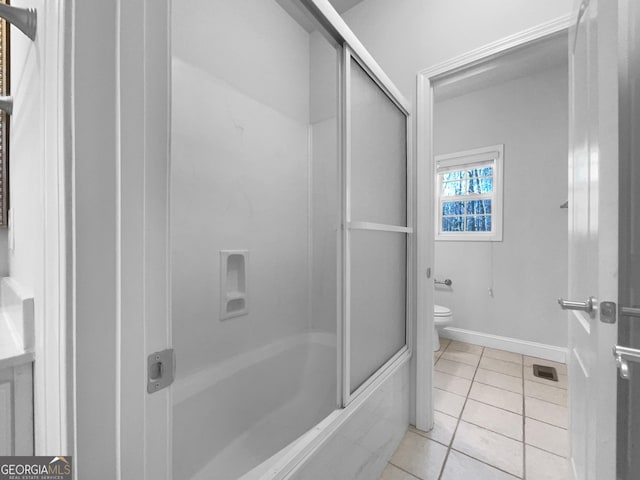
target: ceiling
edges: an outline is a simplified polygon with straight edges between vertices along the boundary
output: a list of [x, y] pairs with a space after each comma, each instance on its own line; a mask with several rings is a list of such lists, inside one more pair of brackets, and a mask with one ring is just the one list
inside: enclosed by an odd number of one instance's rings
[[336, 10], [340, 13], [342, 13], [348, 10], [359, 3], [360, 3], [364, 0], [330, 0], [330, 2]]
[[[277, 3], [293, 18], [308, 32], [313, 32], [316, 28], [314, 21], [310, 19], [304, 7], [296, 0], [276, 0]], [[337, 11], [341, 14], [364, 0], [330, 0], [330, 2]]]
[[567, 66], [568, 62], [568, 39], [566, 34], [541, 40], [531, 45], [516, 49], [511, 52], [497, 56], [481, 63], [444, 77], [435, 82], [435, 100], [440, 101], [455, 97], [500, 83], [531, 75], [554, 67]]

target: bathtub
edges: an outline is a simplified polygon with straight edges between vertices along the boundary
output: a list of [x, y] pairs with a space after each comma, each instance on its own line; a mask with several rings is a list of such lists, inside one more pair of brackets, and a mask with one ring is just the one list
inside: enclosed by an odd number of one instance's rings
[[234, 480], [259, 476], [269, 458], [278, 459], [276, 454], [329, 416], [336, 408], [336, 336], [328, 333], [310, 332], [286, 338], [256, 350], [242, 354], [207, 369], [177, 380], [173, 388], [173, 478], [177, 480]]

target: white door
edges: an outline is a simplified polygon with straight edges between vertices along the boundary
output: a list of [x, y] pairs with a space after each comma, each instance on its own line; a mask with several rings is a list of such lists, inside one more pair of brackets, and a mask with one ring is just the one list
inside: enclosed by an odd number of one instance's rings
[[640, 203], [640, 172], [638, 159], [640, 155], [640, 144], [637, 140], [640, 129], [640, 3], [636, 0], [622, 0], [620, 4], [620, 42], [622, 65], [620, 89], [620, 256], [619, 305], [618, 352], [622, 352], [621, 373], [618, 379], [617, 446], [617, 480], [636, 480], [640, 471], [640, 457], [638, 450], [640, 443], [640, 341], [640, 247], [640, 216], [638, 210]]
[[568, 309], [569, 337], [569, 390], [571, 461], [576, 480], [613, 480], [615, 476], [616, 368], [612, 353], [617, 337], [617, 323], [605, 323], [608, 317], [602, 302], [617, 302], [618, 232], [618, 187], [617, 12], [617, 0], [584, 0], [576, 3], [575, 26], [570, 32], [569, 46], [570, 64], [569, 239], [569, 301], [563, 306]]

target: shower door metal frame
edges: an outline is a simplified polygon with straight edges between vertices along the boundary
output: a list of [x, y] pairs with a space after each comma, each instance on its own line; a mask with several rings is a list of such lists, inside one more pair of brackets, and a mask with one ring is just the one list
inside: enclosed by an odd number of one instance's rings
[[[413, 327], [415, 323], [416, 301], [415, 262], [416, 255], [415, 224], [415, 182], [413, 175], [415, 158], [413, 154], [411, 130], [412, 122], [410, 102], [406, 99], [354, 34], [328, 0], [301, 0], [301, 4], [314, 16], [332, 37], [343, 49], [339, 70], [340, 79], [339, 106], [340, 116], [339, 123], [341, 204], [340, 208], [341, 230], [341, 254], [337, 268], [342, 275], [338, 282], [339, 296], [342, 300], [338, 307], [338, 336], [337, 347], [339, 354], [338, 359], [337, 400], [339, 407], [345, 407], [362, 394], [373, 390], [386, 379], [388, 375], [411, 357], [414, 343]], [[406, 117], [407, 205], [407, 227], [400, 230], [395, 229], [387, 231], [400, 231], [407, 234], [407, 261], [405, 345], [354, 392], [350, 392], [349, 384], [350, 372], [350, 317], [349, 313], [350, 287], [350, 272], [349, 229], [348, 206], [350, 193], [349, 184], [349, 121], [350, 116], [349, 95], [349, 62], [352, 58], [360, 65], [375, 83]], [[371, 230], [379, 230], [387, 227], [376, 224], [359, 222], [351, 228]]]
[[[342, 197], [341, 214], [343, 259], [342, 264], [343, 279], [342, 304], [341, 348], [341, 370], [339, 374], [342, 407], [349, 405], [353, 399], [364, 392], [372, 385], [376, 385], [385, 371], [395, 370], [396, 365], [411, 355], [413, 315], [414, 295], [413, 267], [414, 249], [413, 180], [411, 154], [411, 116], [409, 106], [404, 98], [396, 91], [394, 86], [377, 77], [373, 69], [344, 41], [341, 68], [341, 110], [342, 114], [341, 129], [341, 177]], [[351, 247], [350, 230], [380, 231], [406, 234], [405, 330], [405, 345], [401, 348], [352, 393], [350, 388], [351, 370]], [[362, 68], [394, 105], [405, 116], [406, 168], [406, 227], [358, 221], [353, 223], [351, 215], [351, 70], [352, 61]]]

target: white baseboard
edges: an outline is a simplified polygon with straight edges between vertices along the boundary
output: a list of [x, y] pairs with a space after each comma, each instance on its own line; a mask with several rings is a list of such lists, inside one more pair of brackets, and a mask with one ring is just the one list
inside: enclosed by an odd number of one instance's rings
[[465, 342], [525, 355], [562, 363], [566, 363], [567, 355], [567, 348], [549, 345], [507, 337], [500, 336], [468, 330], [452, 327], [446, 327], [440, 331], [442, 337], [453, 340]]

